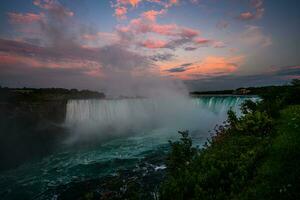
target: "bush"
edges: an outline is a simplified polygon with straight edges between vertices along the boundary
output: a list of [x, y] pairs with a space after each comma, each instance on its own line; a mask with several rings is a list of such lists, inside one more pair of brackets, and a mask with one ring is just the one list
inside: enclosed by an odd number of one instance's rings
[[171, 142], [170, 143], [172, 150], [168, 157], [167, 158], [167, 166], [170, 172], [173, 173], [180, 173], [182, 169], [183, 169], [189, 164], [196, 154], [196, 150], [192, 145], [192, 140], [189, 136], [189, 132], [187, 131], [178, 131], [178, 132], [181, 136], [180, 141], [174, 142], [169, 141]]
[[235, 125], [236, 130], [241, 133], [244, 134], [260, 136], [265, 136], [270, 134], [271, 132], [272, 127], [273, 123], [271, 118], [268, 116], [266, 112], [255, 111], [250, 113], [249, 113], [240, 119], [239, 120]]
[[262, 100], [258, 102], [245, 101], [241, 108], [243, 115], [239, 118], [231, 109], [228, 113], [228, 119], [223, 125], [217, 126], [215, 134], [204, 149], [196, 149], [192, 147], [192, 141], [187, 131], [179, 133], [183, 136], [180, 141], [171, 143], [171, 151], [168, 158], [167, 173], [167, 178], [161, 186], [160, 195], [161, 199], [191, 199], [212, 200], [247, 199], [299, 199], [300, 195], [299, 188], [299, 179], [300, 175], [299, 164], [299, 151], [300, 143], [299, 136], [300, 118], [299, 116], [300, 106], [293, 106], [281, 112], [286, 106], [300, 103], [300, 90], [299, 81], [293, 81], [292, 86], [271, 87], [261, 96]]

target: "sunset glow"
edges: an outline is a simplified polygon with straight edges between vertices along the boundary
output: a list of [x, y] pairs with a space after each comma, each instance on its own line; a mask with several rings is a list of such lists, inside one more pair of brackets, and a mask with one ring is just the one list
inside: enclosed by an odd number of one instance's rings
[[[52, 86], [59, 87], [69, 86], [83, 88], [101, 89], [101, 83], [105, 74], [102, 69], [112, 68], [130, 73], [136, 71], [150, 72], [163, 77], [170, 77], [185, 81], [193, 82], [193, 89], [203, 89], [205, 84], [215, 84], [216, 88], [224, 89], [221, 80], [230, 79], [230, 86], [234, 86], [237, 78], [239, 83], [246, 86], [254, 84], [255, 78], [251, 81], [242, 78], [248, 76], [263, 78], [262, 84], [283, 83], [294, 77], [299, 77], [299, 67], [289, 73], [280, 73], [300, 63], [298, 54], [300, 46], [298, 36], [300, 35], [299, 22], [300, 15], [297, 9], [298, 1], [285, 1], [287, 2], [256, 0], [225, 1], [205, 0], [127, 0], [100, 1], [96, 0], [85, 1], [51, 0], [28, 0], [20, 2], [13, 0], [4, 2], [1, 9], [0, 56], [0, 71], [1, 85], [16, 87], [21, 86], [37, 87], [39, 77], [33, 76], [37, 69], [44, 69], [52, 76], [57, 73], [56, 69], [65, 69], [65, 74], [43, 81], [42, 87]], [[63, 77], [73, 82], [65, 85], [57, 85], [54, 80]], [[94, 80], [99, 76], [98, 85], [92, 85], [89, 80], [84, 84], [76, 79]], [[276, 76], [270, 76], [269, 72], [273, 69], [277, 69]], [[71, 74], [76, 73], [76, 78], [67, 78]], [[295, 47], [289, 49], [290, 44]]]

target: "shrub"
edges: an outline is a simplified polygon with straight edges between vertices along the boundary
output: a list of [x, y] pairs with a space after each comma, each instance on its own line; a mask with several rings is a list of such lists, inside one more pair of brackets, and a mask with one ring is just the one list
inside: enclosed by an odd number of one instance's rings
[[261, 136], [265, 136], [271, 133], [272, 125], [273, 124], [272, 119], [268, 116], [266, 112], [255, 111], [250, 113], [249, 113], [241, 118], [236, 124], [235, 127], [237, 131], [243, 134], [254, 135]]
[[172, 142], [170, 140], [170, 143], [172, 150], [168, 157], [167, 158], [167, 166], [171, 173], [177, 173], [183, 169], [188, 165], [196, 154], [196, 150], [192, 145], [192, 140], [189, 136], [189, 132], [187, 131], [178, 131], [178, 132], [181, 136], [180, 141]]

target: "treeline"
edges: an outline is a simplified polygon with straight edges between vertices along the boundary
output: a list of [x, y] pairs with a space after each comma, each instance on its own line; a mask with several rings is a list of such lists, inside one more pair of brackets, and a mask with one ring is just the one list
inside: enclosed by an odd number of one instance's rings
[[100, 92], [93, 91], [87, 90], [67, 89], [61, 88], [39, 88], [41, 89], [33, 88], [14, 88], [0, 87], [0, 101], [18, 102], [19, 101], [45, 101], [58, 100], [79, 99], [104, 98], [105, 98], [105, 94]]
[[171, 151], [168, 156], [167, 161], [167, 179], [163, 182], [160, 192], [160, 199], [196, 199], [207, 200], [246, 199], [300, 199], [300, 159], [300, 100], [299, 96], [300, 92], [300, 80], [294, 80], [290, 86], [270, 87], [262, 89], [263, 93], [260, 94], [262, 100], [258, 102], [246, 101], [241, 108], [243, 115], [239, 117], [232, 111], [228, 111], [228, 120], [221, 125], [216, 127], [215, 134], [206, 144], [204, 148], [195, 148], [192, 144], [192, 139], [188, 136], [188, 131], [180, 132], [182, 136], [179, 142], [171, 142]]
[[228, 90], [208, 91], [196, 91], [190, 92], [190, 95], [262, 95], [272, 93], [274, 92], [272, 91], [281, 92], [289, 91], [294, 88], [295, 85], [299, 84], [300, 81], [297, 79], [293, 79], [289, 85], [275, 86], [271, 86], [255, 87], [251, 87], [239, 88], [235, 90]]

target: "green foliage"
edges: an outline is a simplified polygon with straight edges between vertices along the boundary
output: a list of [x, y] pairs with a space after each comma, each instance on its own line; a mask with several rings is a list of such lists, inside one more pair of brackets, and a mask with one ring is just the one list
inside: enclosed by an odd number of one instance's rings
[[249, 113], [241, 118], [242, 119], [239, 119], [235, 126], [235, 129], [239, 132], [243, 134], [262, 136], [263, 136], [267, 135], [271, 133], [272, 126], [273, 124], [272, 119], [268, 116], [266, 112], [255, 111], [250, 113]]
[[168, 173], [167, 178], [162, 184], [160, 194], [161, 199], [193, 199], [210, 200], [243, 199], [300, 199], [300, 159], [300, 134], [299, 130], [300, 126], [300, 106], [288, 106], [291, 105], [300, 104], [300, 91], [299, 80], [292, 82], [292, 86], [272, 87], [268, 88], [268, 91], [261, 95], [262, 100], [258, 102], [246, 101], [241, 107], [243, 115], [239, 118], [231, 109], [228, 113], [228, 119], [223, 125], [216, 127], [215, 134], [204, 149], [193, 149], [190, 137], [188, 137], [188, 132], [184, 132], [180, 141], [171, 143], [172, 148], [169, 157], [167, 169]]
[[275, 137], [272, 140], [270, 147], [267, 151], [267, 156], [262, 165], [258, 167], [258, 174], [244, 193], [241, 193], [239, 199], [300, 199], [300, 167], [300, 134], [299, 130], [300, 124], [300, 106], [291, 106], [281, 111], [281, 116], [276, 127], [277, 132]]
[[[161, 199], [231, 199], [231, 197], [236, 195], [248, 180], [252, 178], [255, 174], [255, 166], [259, 163], [264, 151], [265, 146], [264, 141], [258, 137], [245, 135], [243, 136], [238, 136], [226, 137], [223, 141], [217, 145], [213, 145], [203, 150], [198, 150], [194, 157], [190, 161], [188, 165], [181, 165], [177, 162], [177, 166], [181, 168], [177, 171], [173, 169], [168, 171], [169, 172], [167, 180], [163, 183], [161, 193]], [[171, 154], [174, 161], [182, 158], [182, 154], [177, 151], [180, 149], [184, 149], [185, 144], [180, 142], [176, 144], [176, 149], [172, 148]], [[176, 166], [176, 162], [173, 162], [173, 167]], [[177, 155], [180, 158], [176, 158]]]
[[294, 79], [291, 81], [291, 85], [294, 86], [300, 86], [300, 79]]
[[103, 98], [105, 97], [104, 93], [97, 92], [95, 91], [85, 90], [69, 89], [71, 90], [60, 88], [45, 88], [41, 89], [31, 88], [0, 88], [0, 102], [9, 103], [35, 102], [52, 101], [57, 100], [62, 101], [70, 99], [75, 99], [98, 98]]
[[243, 105], [242, 103], [240, 110], [241, 108], [242, 113], [246, 115], [246, 114], [256, 111], [258, 108], [257, 109], [258, 103], [252, 101], [248, 99], [247, 101], [246, 99], [244, 103], [243, 101]]
[[189, 136], [189, 135], [188, 131], [182, 131], [177, 132], [181, 135], [180, 141], [172, 142], [170, 140], [170, 144], [172, 148], [172, 150], [167, 159], [167, 166], [171, 173], [180, 173], [182, 169], [183, 169], [187, 166], [188, 166], [191, 161], [196, 154], [196, 150], [192, 145], [192, 140]]

